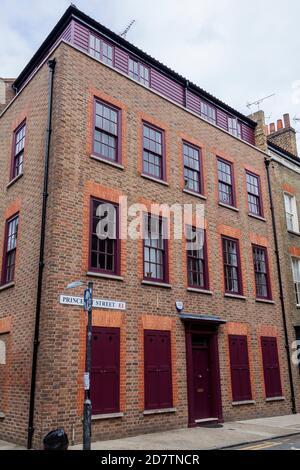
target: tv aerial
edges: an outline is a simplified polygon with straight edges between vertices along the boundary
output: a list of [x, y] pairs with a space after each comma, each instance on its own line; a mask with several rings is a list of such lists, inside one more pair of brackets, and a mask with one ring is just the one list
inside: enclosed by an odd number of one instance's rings
[[133, 25], [136, 21], [134, 18], [128, 25], [122, 33], [120, 33], [120, 36], [124, 38], [125, 40], [127, 35], [127, 34], [132, 27]]
[[270, 94], [272, 95], [269, 95], [265, 97], [255, 101], [251, 103], [249, 102], [248, 101], [247, 106], [250, 110], [253, 106], [257, 106], [258, 108], [259, 111], [260, 109], [261, 102], [262, 103], [266, 100], [270, 98], [275, 96], [275, 94]]

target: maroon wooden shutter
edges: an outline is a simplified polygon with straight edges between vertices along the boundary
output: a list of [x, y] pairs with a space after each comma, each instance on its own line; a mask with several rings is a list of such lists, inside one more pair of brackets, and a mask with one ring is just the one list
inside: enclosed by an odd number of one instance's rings
[[120, 382], [120, 330], [117, 328], [106, 328], [94, 327], [92, 337], [92, 357], [91, 380], [91, 390], [92, 410], [93, 414], [105, 414], [119, 412], [120, 402], [119, 398]]
[[282, 390], [280, 374], [279, 360], [278, 356], [277, 339], [272, 337], [262, 337], [261, 340], [263, 363], [264, 371], [264, 375], [266, 395], [267, 398], [282, 397]]
[[250, 373], [248, 353], [247, 336], [240, 336], [230, 335], [229, 339], [230, 359], [231, 367], [232, 391], [233, 401], [236, 402], [252, 400]]
[[145, 409], [147, 410], [171, 408], [173, 406], [172, 395], [172, 381], [171, 358], [171, 349], [170, 332], [145, 330], [144, 335], [144, 359], [145, 381], [144, 387], [145, 397]]

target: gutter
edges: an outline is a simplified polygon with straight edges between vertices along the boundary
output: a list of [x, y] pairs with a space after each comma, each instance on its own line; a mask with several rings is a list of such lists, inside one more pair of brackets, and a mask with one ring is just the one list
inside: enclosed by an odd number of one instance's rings
[[35, 325], [33, 346], [32, 367], [30, 399], [28, 428], [27, 449], [31, 449], [34, 430], [34, 413], [36, 385], [37, 368], [38, 350], [40, 342], [39, 340], [40, 326], [41, 303], [44, 265], [45, 238], [46, 226], [46, 219], [48, 192], [49, 169], [50, 149], [50, 145], [52, 129], [52, 118], [53, 96], [54, 74], [55, 70], [56, 60], [54, 59], [48, 61], [49, 72], [48, 83], [48, 112], [45, 147], [44, 172], [44, 177], [42, 201], [41, 229], [40, 236], [40, 248], [39, 263], [38, 278], [37, 295], [35, 321]]
[[280, 299], [284, 329], [285, 347], [287, 356], [288, 368], [289, 379], [291, 395], [292, 413], [297, 414], [295, 395], [294, 385], [293, 381], [291, 361], [291, 356], [289, 346], [289, 340], [287, 324], [286, 311], [282, 281], [282, 274], [280, 261], [279, 248], [278, 238], [277, 233], [275, 213], [273, 201], [272, 187], [271, 183], [270, 170], [270, 164], [272, 160], [265, 158], [265, 163], [267, 175], [268, 187], [269, 194], [270, 200], [270, 206], [272, 218], [273, 235], [274, 235], [275, 252], [277, 268], [280, 294]]

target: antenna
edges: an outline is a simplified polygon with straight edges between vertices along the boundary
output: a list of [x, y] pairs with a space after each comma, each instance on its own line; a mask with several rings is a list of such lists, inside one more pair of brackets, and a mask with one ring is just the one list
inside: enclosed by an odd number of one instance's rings
[[134, 18], [128, 25], [125, 30], [121, 33], [120, 32], [120, 36], [124, 38], [125, 40], [126, 38], [126, 36], [129, 31], [133, 25], [136, 21]]
[[266, 100], [276, 95], [274, 94], [270, 94], [272, 95], [269, 95], [263, 98], [253, 102], [254, 103], [249, 103], [248, 101], [247, 106], [250, 110], [252, 106], [258, 106], [258, 110], [260, 110], [260, 104]]

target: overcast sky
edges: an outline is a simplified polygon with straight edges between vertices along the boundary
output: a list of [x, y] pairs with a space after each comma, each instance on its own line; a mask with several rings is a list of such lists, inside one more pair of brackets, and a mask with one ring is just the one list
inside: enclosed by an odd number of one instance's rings
[[[74, 0], [75, 5], [86, 13], [117, 33], [121, 32], [133, 18], [136, 22], [127, 36], [128, 40], [208, 91], [245, 114], [250, 114], [246, 104], [273, 93], [277, 95], [262, 104], [269, 122], [276, 120], [285, 112], [290, 112], [292, 118], [297, 115], [300, 119], [300, 37], [299, 30], [300, 4], [298, 0], [208, 0]], [[7, 77], [17, 76], [69, 5], [70, 1], [60, 0], [0, 0], [0, 76]], [[296, 128], [300, 131], [300, 122]]]

